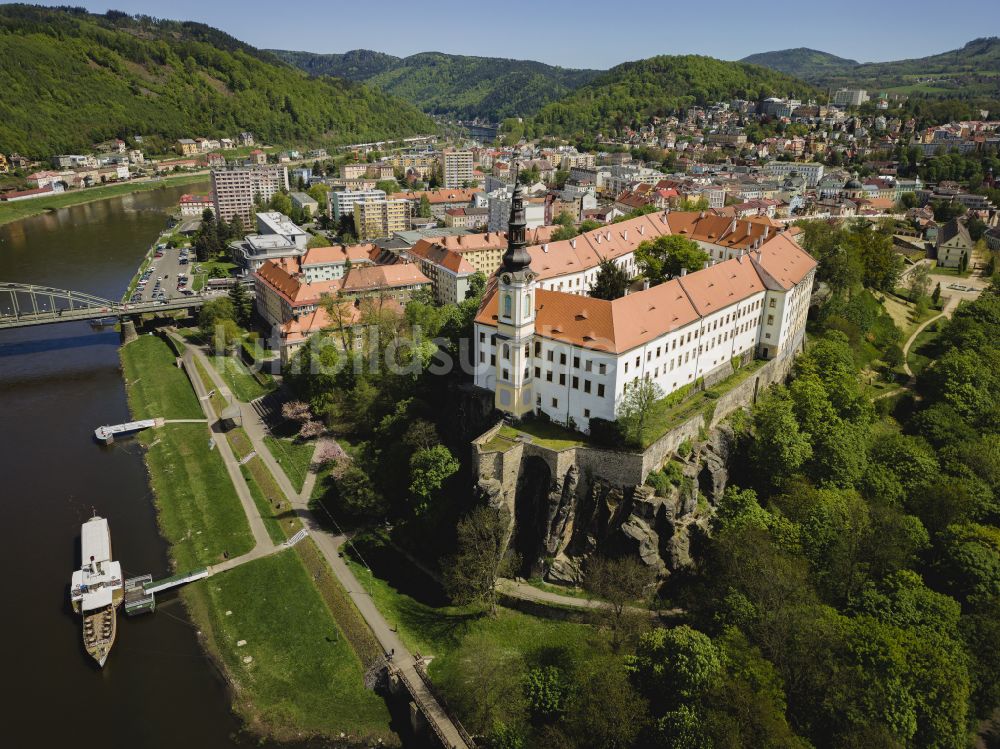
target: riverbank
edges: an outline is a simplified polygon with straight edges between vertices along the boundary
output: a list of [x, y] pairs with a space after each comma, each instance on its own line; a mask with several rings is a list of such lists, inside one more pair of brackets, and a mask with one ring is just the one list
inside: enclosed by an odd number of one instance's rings
[[83, 188], [54, 194], [50, 197], [11, 202], [0, 202], [0, 225], [61, 208], [79, 205], [137, 192], [143, 192], [162, 188], [189, 185], [207, 185], [211, 176], [205, 172], [196, 174], [186, 174], [145, 181], [134, 181], [100, 187]]
[[[350, 635], [339, 623], [326, 583], [330, 575], [308, 537], [293, 549], [281, 550], [280, 543], [298, 524], [286, 526], [287, 508], [276, 508], [271, 475], [258, 458], [241, 467], [267, 530], [267, 554], [182, 589], [180, 595], [201, 636], [199, 640], [228, 682], [232, 708], [254, 734], [285, 741], [346, 735], [337, 746], [399, 745], [399, 739], [390, 729], [392, 718], [384, 700], [364, 686], [364, 668]], [[170, 542], [170, 558], [180, 567], [218, 563], [225, 554], [230, 560], [254, 547], [253, 537], [217, 444], [210, 448], [209, 439], [225, 441], [241, 458], [249, 453], [241, 429], [224, 436], [211, 433], [208, 424], [169, 424], [143, 434], [142, 441], [162, 535]], [[131, 413], [152, 413], [159, 410], [188, 414], [202, 408], [183, 370], [175, 366], [175, 354], [159, 337], [144, 335], [121, 349]]]

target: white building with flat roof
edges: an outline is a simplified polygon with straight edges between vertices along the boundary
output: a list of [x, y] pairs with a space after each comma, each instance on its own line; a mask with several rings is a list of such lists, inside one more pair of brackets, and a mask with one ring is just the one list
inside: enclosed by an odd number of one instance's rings
[[288, 191], [289, 187], [287, 168], [282, 165], [256, 165], [250, 166], [231, 167], [212, 171], [212, 188], [217, 219], [230, 223], [235, 216], [239, 216], [246, 227], [252, 225], [255, 206], [255, 197], [267, 203], [279, 191]]

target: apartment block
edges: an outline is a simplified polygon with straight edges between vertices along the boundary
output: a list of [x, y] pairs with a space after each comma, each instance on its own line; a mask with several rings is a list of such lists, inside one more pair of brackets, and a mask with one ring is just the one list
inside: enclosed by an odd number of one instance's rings
[[443, 183], [447, 189], [455, 189], [460, 188], [464, 185], [473, 181], [473, 154], [469, 151], [460, 151], [446, 150], [440, 155]]
[[255, 196], [259, 196], [265, 202], [269, 201], [277, 192], [289, 189], [287, 168], [281, 164], [268, 166], [250, 166], [213, 170], [212, 181], [216, 216], [222, 221], [231, 222], [234, 216], [239, 216], [246, 227], [253, 225], [255, 211], [254, 202]]

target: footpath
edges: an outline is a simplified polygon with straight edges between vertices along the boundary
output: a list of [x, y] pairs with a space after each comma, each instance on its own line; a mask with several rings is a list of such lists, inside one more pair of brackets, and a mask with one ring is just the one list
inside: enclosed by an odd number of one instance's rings
[[[228, 402], [239, 406], [242, 426], [257, 453], [269, 470], [282, 493], [310, 535], [337, 579], [349, 595], [386, 655], [392, 671], [400, 677], [436, 735], [447, 749], [474, 749], [474, 744], [466, 732], [447, 713], [417, 670], [415, 658], [378, 610], [371, 597], [359, 582], [342, 557], [342, 548], [348, 538], [342, 533], [334, 533], [324, 526], [309, 506], [309, 500], [317, 479], [317, 466], [314, 458], [301, 491], [296, 491], [284, 470], [272, 454], [264, 439], [270, 433], [252, 404], [237, 400], [202, 348], [175, 337], [184, 347], [183, 360], [210, 424], [217, 420], [194, 361], [199, 361], [218, 392]], [[271, 543], [262, 520], [233, 454], [224, 438], [216, 439], [258, 544], [250, 553], [211, 568], [212, 573], [218, 572], [284, 548]], [[315, 457], [325, 446], [325, 441], [320, 439], [314, 452]]]

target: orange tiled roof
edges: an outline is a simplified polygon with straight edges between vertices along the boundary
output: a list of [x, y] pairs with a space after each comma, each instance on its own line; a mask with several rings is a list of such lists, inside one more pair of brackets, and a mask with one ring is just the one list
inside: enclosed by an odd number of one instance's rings
[[706, 316], [755, 294], [765, 291], [765, 286], [760, 276], [749, 261], [744, 258], [734, 258], [679, 278], [679, 283], [687, 294], [699, 315]]
[[267, 260], [254, 274], [269, 286], [293, 306], [304, 306], [318, 303], [321, 296], [337, 292], [342, 281], [334, 280], [306, 283], [300, 275], [299, 261], [295, 258], [281, 258], [277, 260]]
[[422, 196], [426, 196], [431, 205], [439, 204], [466, 203], [471, 202], [473, 194], [478, 190], [474, 189], [455, 189], [439, 188], [439, 189], [420, 191], [411, 191], [395, 193], [389, 196], [390, 199], [404, 199], [410, 201], [420, 201]]
[[457, 274], [471, 274], [475, 272], [475, 268], [459, 253], [446, 248], [433, 239], [422, 239], [406, 251], [410, 255], [418, 257], [443, 267]]
[[817, 262], [785, 232], [777, 235], [762, 244], [758, 252], [750, 255], [755, 266], [761, 271], [765, 283], [773, 279], [783, 289], [788, 290], [803, 280], [810, 271], [817, 266]]
[[369, 261], [372, 250], [376, 245], [369, 243], [354, 245], [341, 245], [322, 247], [315, 247], [307, 249], [301, 261], [301, 266], [339, 263], [344, 263], [349, 259], [352, 263]]
[[430, 284], [429, 280], [415, 264], [403, 263], [404, 264], [364, 266], [352, 269], [343, 280], [342, 291], [346, 293], [379, 289], [387, 289], [418, 284]]

